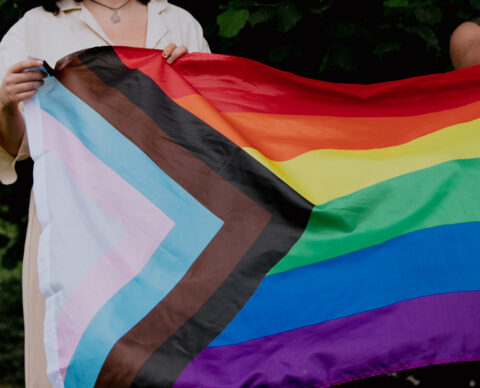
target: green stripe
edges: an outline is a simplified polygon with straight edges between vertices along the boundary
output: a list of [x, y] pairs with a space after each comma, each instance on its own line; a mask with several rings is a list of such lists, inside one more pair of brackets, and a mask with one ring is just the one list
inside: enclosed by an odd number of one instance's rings
[[476, 221], [480, 221], [480, 158], [450, 161], [429, 168], [417, 171], [376, 184], [347, 196], [336, 199], [314, 208], [305, 232], [300, 239], [280, 262], [270, 270], [269, 275], [326, 260], [374, 245], [379, 244], [396, 237], [414, 231], [442, 225]]

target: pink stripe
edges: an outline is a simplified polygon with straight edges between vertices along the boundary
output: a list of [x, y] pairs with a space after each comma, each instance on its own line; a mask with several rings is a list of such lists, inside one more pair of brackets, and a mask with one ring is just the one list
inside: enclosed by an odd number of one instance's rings
[[57, 335], [59, 347], [59, 365], [63, 377], [83, 333], [92, 319], [105, 303], [140, 272], [163, 240], [174, 226], [174, 222], [141, 194], [96, 157], [66, 128], [48, 113], [42, 111], [44, 133], [45, 149], [61, 161], [79, 186], [107, 211], [123, 223], [127, 230], [121, 241], [91, 267], [82, 279], [75, 287], [64, 304], [57, 326]]

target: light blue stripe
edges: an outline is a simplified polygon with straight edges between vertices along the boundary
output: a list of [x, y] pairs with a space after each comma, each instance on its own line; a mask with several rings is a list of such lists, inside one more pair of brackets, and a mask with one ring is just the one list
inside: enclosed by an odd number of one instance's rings
[[410, 233], [391, 240], [382, 244], [336, 258], [266, 277], [252, 297], [227, 328], [211, 343], [210, 347], [236, 344], [255, 339], [376, 309], [410, 299], [444, 293], [480, 290], [480, 222], [474, 222], [435, 227]]
[[109, 352], [115, 343], [159, 303], [184, 275], [191, 265], [221, 228], [224, 223], [200, 204], [194, 198], [167, 175], [136, 146], [120, 133], [91, 108], [69, 91], [54, 78], [49, 78], [38, 92], [41, 107], [74, 133], [90, 151], [164, 212], [176, 224], [139, 275], [130, 282], [105, 305], [94, 318], [83, 335], [72, 359], [65, 378], [65, 388], [82, 388], [93, 387], [99, 372]]

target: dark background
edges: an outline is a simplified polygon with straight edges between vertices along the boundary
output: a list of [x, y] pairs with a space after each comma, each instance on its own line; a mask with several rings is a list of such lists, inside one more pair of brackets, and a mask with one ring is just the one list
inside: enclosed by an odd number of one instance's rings
[[[171, 0], [171, 2], [189, 10], [200, 22], [213, 52], [248, 57], [281, 69], [312, 78], [345, 83], [369, 83], [386, 81], [451, 70], [448, 52], [449, 38], [455, 27], [463, 21], [480, 16], [480, 0], [314, 0], [252, 1], [248, 0], [220, 1]], [[0, 186], [0, 388], [23, 387], [23, 327], [21, 297], [21, 262], [27, 217], [27, 208], [31, 182], [31, 161], [16, 164], [21, 177], [14, 186]], [[439, 387], [458, 388], [480, 386], [480, 363], [464, 363], [418, 369], [368, 379], [342, 385], [347, 388]], [[28, 9], [38, 4], [34, 1], [0, 0], [0, 37]]]

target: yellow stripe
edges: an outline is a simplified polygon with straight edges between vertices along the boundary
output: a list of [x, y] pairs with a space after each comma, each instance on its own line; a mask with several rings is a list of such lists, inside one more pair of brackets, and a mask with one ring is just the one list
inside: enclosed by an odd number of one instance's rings
[[480, 157], [480, 119], [467, 123], [457, 124], [398, 146], [369, 150], [317, 150], [309, 152], [287, 161], [279, 162], [272, 161], [253, 148], [243, 148], [247, 152], [307, 199], [316, 205], [325, 203], [333, 199], [338, 198], [385, 180], [452, 160], [474, 158]]

